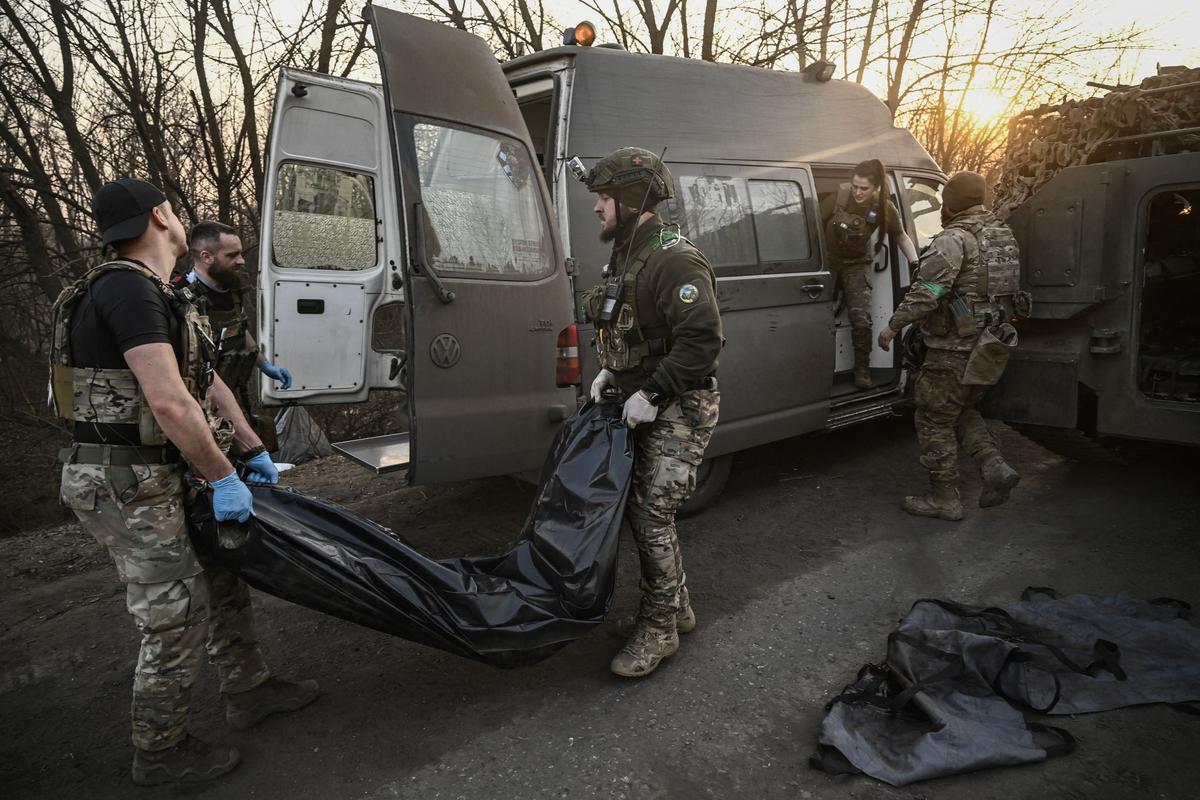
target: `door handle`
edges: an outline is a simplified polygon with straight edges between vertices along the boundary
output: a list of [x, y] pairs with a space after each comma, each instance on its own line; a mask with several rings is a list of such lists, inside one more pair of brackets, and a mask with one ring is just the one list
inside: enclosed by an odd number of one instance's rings
[[817, 283], [803, 284], [800, 288], [808, 294], [810, 298], [814, 299], [824, 291], [826, 285]]

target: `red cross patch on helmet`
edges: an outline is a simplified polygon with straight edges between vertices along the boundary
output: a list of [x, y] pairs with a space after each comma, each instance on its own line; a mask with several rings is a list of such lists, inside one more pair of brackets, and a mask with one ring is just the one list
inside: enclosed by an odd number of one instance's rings
[[635, 155], [631, 160], [632, 164], [636, 166], [641, 166], [643, 162], [642, 157]]

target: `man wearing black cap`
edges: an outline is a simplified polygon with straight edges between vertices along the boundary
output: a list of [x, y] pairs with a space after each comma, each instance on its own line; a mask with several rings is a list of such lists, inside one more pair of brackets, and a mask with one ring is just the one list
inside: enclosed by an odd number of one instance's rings
[[204, 648], [219, 672], [230, 725], [238, 729], [252, 726], [270, 713], [297, 709], [316, 699], [316, 682], [289, 683], [270, 677], [254, 633], [248, 589], [234, 574], [199, 562], [188, 538], [183, 506], [184, 461], [212, 487], [215, 518], [245, 522], [253, 513], [252, 496], [225, 454], [231, 445], [238, 447], [250, 482], [276, 483], [279, 474], [213, 367], [215, 352], [206, 321], [166, 283], [176, 260], [188, 250], [183, 227], [162, 190], [141, 180], [125, 178], [101, 186], [92, 202], [103, 245], [115, 247], [118, 257], [92, 270], [61, 294], [55, 305], [51, 362], [53, 399], [59, 416], [73, 421], [73, 445], [65, 450], [61, 497], [90, 533], [106, 546], [127, 589], [127, 605], [142, 634], [132, 702], [133, 780], [141, 785], [206, 780], [230, 771], [240, 758], [232, 747], [207, 745], [186, 731], [190, 694]]
[[915, 382], [915, 423], [921, 452], [920, 463], [929, 472], [931, 491], [929, 495], [905, 497], [902, 509], [911, 514], [955, 521], [964, 517], [958, 489], [958, 440], [979, 465], [983, 487], [978, 505], [985, 508], [1003, 503], [1020, 479], [1018, 473], [1005, 461], [976, 406], [987, 389], [1000, 379], [1018, 335], [1010, 323], [1017, 311], [1019, 290], [1019, 265], [1017, 243], [1010, 228], [985, 207], [986, 181], [975, 172], [960, 172], [951, 177], [943, 190], [943, 230], [934, 238], [920, 260], [917, 275], [877, 342], [885, 351], [904, 326], [918, 323], [928, 351]]

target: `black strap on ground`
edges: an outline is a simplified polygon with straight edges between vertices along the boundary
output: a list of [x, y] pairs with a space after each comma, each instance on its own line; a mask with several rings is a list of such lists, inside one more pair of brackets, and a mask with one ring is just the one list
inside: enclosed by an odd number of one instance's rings
[[1066, 755], [1074, 751], [1077, 744], [1075, 737], [1068, 731], [1062, 728], [1038, 723], [1028, 722], [1027, 727], [1031, 732], [1047, 734], [1056, 737], [1059, 741], [1055, 744], [1043, 748], [1048, 758]]
[[1085, 673], [1095, 678], [1101, 669], [1106, 670], [1120, 681], [1127, 681], [1127, 675], [1120, 665], [1120, 649], [1114, 642], [1097, 638], [1093, 646], [1093, 662], [1085, 669]]
[[[1085, 667], [1079, 665], [1057, 646], [1040, 640], [1027, 626], [1021, 624], [1006, 611], [995, 607], [974, 609], [952, 601], [930, 598], [913, 603], [929, 602], [964, 618], [981, 620], [985, 632], [1010, 642], [1036, 645], [1044, 648], [1067, 668], [1077, 673], [1095, 677], [1101, 669], [1107, 670], [1119, 680], [1126, 680], [1126, 674], [1120, 665], [1120, 650], [1114, 643], [1098, 639], [1093, 645], [1093, 661]], [[1023, 600], [1030, 591], [1059, 594], [1050, 587], [1028, 587], [1022, 594]], [[998, 628], [989, 628], [988, 621], [995, 623]]]
[[[1021, 650], [1016, 650], [1011, 653], [999, 672], [995, 681], [992, 685], [993, 691], [1011, 702], [1027, 708], [1036, 713], [1048, 713], [1057, 703], [1061, 696], [1061, 683], [1057, 675], [1047, 667], [1034, 660], [1032, 654]], [[1042, 707], [1034, 706], [1023, 697], [1012, 697], [1004, 691], [1001, 682], [1001, 676], [1009, 663], [1025, 663], [1027, 668], [1043, 670], [1053, 681], [1055, 689], [1053, 696], [1049, 703]]]

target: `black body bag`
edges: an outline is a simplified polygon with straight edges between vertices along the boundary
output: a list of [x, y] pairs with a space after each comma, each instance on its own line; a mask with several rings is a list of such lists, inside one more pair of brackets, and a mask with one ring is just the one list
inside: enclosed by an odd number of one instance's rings
[[332, 503], [280, 487], [253, 487], [255, 516], [245, 525], [216, 525], [209, 492], [200, 493], [187, 511], [191, 537], [203, 561], [224, 566], [258, 589], [309, 608], [426, 645], [501, 667], [527, 665], [544, 659], [602, 622], [613, 597], [620, 525], [633, 467], [633, 445], [629, 430], [622, 425], [620, 403], [588, 404], [562, 427], [543, 466], [536, 498], [517, 545], [504, 555], [435, 561], [419, 554], [389, 530]]

